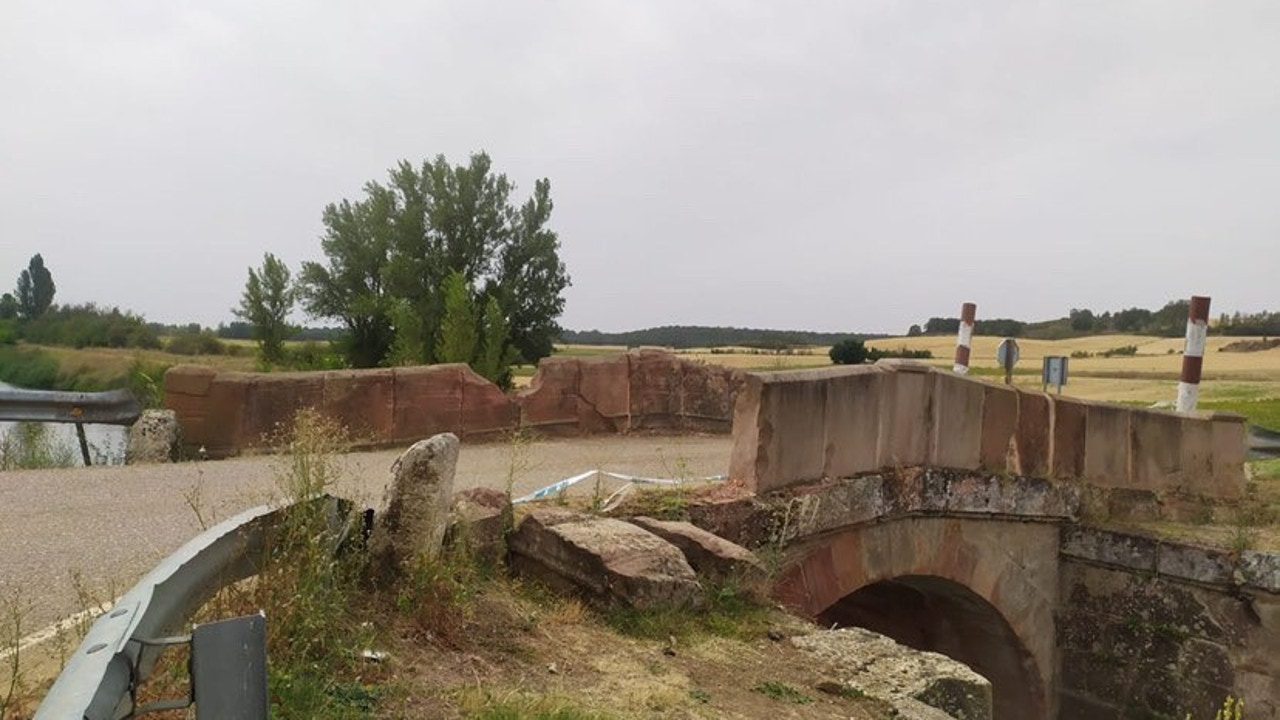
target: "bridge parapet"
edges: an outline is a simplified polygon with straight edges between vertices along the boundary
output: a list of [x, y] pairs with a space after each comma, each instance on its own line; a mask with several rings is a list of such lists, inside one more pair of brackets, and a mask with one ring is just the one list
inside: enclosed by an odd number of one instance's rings
[[892, 468], [927, 466], [1066, 481], [1124, 495], [1155, 500], [1143, 507], [1176, 507], [1178, 498], [1204, 498], [1214, 501], [1239, 499], [1244, 493], [1245, 424], [1240, 416], [1208, 413], [1193, 416], [1093, 402], [1007, 387], [942, 372], [923, 364], [883, 361], [875, 365], [749, 375], [736, 403], [730, 475], [758, 494], [829, 478], [845, 478]]

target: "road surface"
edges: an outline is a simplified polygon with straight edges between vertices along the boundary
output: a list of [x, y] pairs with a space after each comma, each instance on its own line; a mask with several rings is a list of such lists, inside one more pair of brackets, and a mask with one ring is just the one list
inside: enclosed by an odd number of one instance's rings
[[[207, 524], [271, 500], [275, 492], [274, 477], [281, 457], [257, 456], [212, 462], [0, 472], [0, 600], [17, 590], [33, 610], [24, 625], [31, 632], [83, 609], [72, 578], [78, 574], [93, 593], [109, 599], [123, 593], [160, 560], [202, 529], [193, 506], [199, 508]], [[730, 443], [727, 436], [613, 436], [539, 441], [525, 446], [512, 486], [516, 496], [594, 468], [659, 477], [718, 475], [727, 471]], [[347, 454], [341, 457], [342, 478], [333, 493], [379, 508], [391, 466], [401, 449]], [[512, 444], [463, 444], [454, 489], [481, 486], [505, 488], [512, 463]]]

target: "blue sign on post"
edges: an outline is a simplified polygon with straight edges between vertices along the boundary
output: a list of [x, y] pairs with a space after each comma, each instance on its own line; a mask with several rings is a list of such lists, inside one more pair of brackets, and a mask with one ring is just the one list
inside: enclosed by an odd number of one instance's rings
[[1049, 385], [1056, 385], [1059, 394], [1061, 394], [1062, 386], [1067, 384], [1068, 374], [1068, 358], [1064, 356], [1046, 356], [1043, 361], [1043, 385], [1046, 390]]

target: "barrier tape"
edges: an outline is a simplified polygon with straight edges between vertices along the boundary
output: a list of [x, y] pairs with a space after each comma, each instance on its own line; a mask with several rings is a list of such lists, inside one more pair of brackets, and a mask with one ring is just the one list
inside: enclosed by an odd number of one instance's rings
[[620, 500], [631, 487], [637, 484], [657, 485], [670, 487], [690, 483], [723, 481], [727, 479], [727, 475], [717, 475], [698, 478], [678, 479], [657, 478], [624, 474], [597, 469], [593, 469], [564, 479], [511, 501], [513, 505], [528, 503], [546, 499], [565, 493], [570, 487], [590, 478], [600, 476], [622, 481], [627, 483], [610, 495], [603, 503], [606, 510], [615, 499]]

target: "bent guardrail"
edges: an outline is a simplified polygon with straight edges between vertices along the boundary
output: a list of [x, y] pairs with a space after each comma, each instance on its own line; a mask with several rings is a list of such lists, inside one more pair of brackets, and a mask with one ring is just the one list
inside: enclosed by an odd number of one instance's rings
[[1280, 458], [1280, 432], [1274, 431], [1251, 424], [1248, 428], [1248, 451], [1250, 459], [1257, 459]]
[[142, 408], [136, 398], [128, 390], [117, 390], [94, 393], [32, 390], [12, 388], [0, 389], [0, 421], [75, 423], [83, 461], [86, 466], [92, 464], [83, 424], [131, 425], [141, 416]]
[[[203, 532], [160, 563], [93, 624], [85, 638], [54, 683], [35, 714], [36, 720], [116, 720], [155, 710], [196, 705], [197, 718], [209, 718], [216, 705], [202, 709], [195, 671], [192, 678], [191, 698], [146, 707], [137, 705], [137, 690], [150, 675], [159, 656], [166, 646], [192, 640], [192, 668], [199, 666], [195, 656], [202, 649], [198, 639], [170, 637], [189, 623], [192, 615], [220, 589], [260, 572], [268, 554], [268, 538], [292, 513], [301, 511], [304, 504], [322, 503], [340, 544], [351, 507], [349, 502], [327, 496], [284, 507], [261, 507], [246, 511]], [[242, 702], [261, 703], [262, 714], [248, 713], [242, 717], [265, 717], [265, 685], [260, 693], [246, 694], [242, 685], [232, 696]], [[235, 632], [265, 638], [265, 627], [251, 615]], [[263, 655], [262, 680], [265, 684], [265, 659]], [[215, 693], [225, 702], [228, 693]]]

